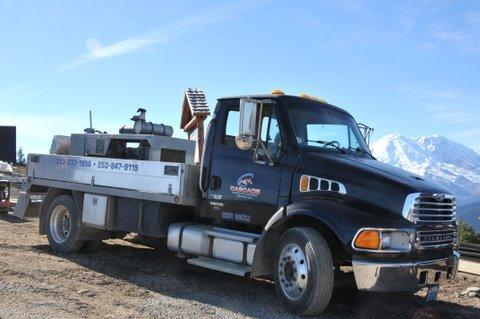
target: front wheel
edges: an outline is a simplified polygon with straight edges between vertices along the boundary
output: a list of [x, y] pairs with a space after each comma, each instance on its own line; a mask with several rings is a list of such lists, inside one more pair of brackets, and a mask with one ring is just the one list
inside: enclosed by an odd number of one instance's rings
[[296, 227], [285, 231], [279, 240], [277, 247], [275, 268], [274, 272], [276, 289], [278, 294], [286, 306], [293, 312], [299, 315], [308, 316], [318, 315], [323, 312], [329, 303], [332, 294], [334, 281], [334, 267], [331, 253], [328, 245], [322, 235], [313, 229], [304, 227]]

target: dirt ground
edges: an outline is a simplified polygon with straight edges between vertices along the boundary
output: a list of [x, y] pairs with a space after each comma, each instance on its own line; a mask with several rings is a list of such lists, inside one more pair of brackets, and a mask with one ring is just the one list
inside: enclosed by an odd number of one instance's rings
[[[37, 219], [21, 220], [12, 216], [0, 215], [0, 319], [15, 318], [292, 318], [278, 300], [272, 283], [237, 277], [191, 266], [162, 247], [152, 247], [127, 240], [111, 240], [104, 242], [98, 250], [86, 254], [54, 255], [50, 250], [45, 237], [37, 235]], [[415, 295], [362, 293], [354, 289], [351, 274], [346, 273], [341, 276], [330, 305], [323, 318], [480, 318], [480, 297], [460, 297], [457, 293], [470, 286], [480, 286], [480, 277], [461, 274], [453, 284], [441, 289], [438, 300], [427, 304], [424, 301], [425, 292], [420, 292]]]

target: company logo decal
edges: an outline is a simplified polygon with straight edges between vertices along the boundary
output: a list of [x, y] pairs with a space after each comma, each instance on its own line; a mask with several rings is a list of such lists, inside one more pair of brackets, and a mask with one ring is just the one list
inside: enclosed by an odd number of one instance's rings
[[237, 186], [240, 186], [238, 187], [253, 185], [253, 179], [254, 175], [252, 173], [248, 173], [241, 176], [237, 179]]
[[234, 185], [230, 186], [230, 191], [235, 195], [240, 198], [244, 198], [249, 199], [259, 196], [261, 194], [261, 190], [257, 188], [253, 188], [254, 182], [254, 174], [251, 173], [247, 173], [242, 175], [237, 179], [236, 185]]

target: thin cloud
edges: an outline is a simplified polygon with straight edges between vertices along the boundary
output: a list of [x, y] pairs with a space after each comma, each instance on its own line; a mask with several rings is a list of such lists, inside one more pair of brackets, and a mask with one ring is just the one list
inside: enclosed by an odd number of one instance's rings
[[462, 129], [464, 125], [476, 126], [480, 126], [480, 116], [477, 111], [480, 101], [480, 96], [458, 89], [439, 89], [412, 87], [402, 87], [398, 90], [407, 97], [405, 99], [405, 104], [421, 107], [430, 113], [429, 119], [451, 126], [458, 126]]
[[452, 125], [457, 124], [479, 124], [480, 120], [479, 116], [475, 113], [471, 112], [460, 112], [452, 110], [447, 111], [435, 113], [430, 117], [433, 119], [439, 121], [443, 123]]
[[12, 104], [13, 101], [32, 95], [37, 94], [42, 92], [42, 90], [35, 89], [30, 86], [31, 85], [23, 84], [25, 85], [20, 85], [4, 90], [0, 90], [0, 109], [5, 109]]
[[472, 128], [474, 129], [470, 129], [460, 132], [459, 136], [461, 137], [468, 138], [472, 137], [476, 138], [480, 136], [480, 128]]
[[480, 51], [480, 27], [480, 14], [477, 12], [473, 12], [457, 18], [454, 22], [446, 20], [432, 24], [427, 27], [427, 36], [434, 40], [439, 41], [439, 43], [450, 44], [457, 48], [460, 52], [472, 54], [479, 53]]
[[86, 63], [93, 61], [127, 54], [158, 44], [179, 36], [196, 31], [200, 29], [225, 20], [246, 11], [251, 10], [271, 2], [271, 0], [256, 1], [250, 0], [245, 1], [241, 1], [217, 7], [196, 16], [193, 16], [164, 27], [153, 33], [128, 38], [106, 46], [102, 46], [96, 39], [89, 39], [86, 44], [88, 52], [72, 62], [64, 65], [57, 70], [57, 74], [76, 68]]

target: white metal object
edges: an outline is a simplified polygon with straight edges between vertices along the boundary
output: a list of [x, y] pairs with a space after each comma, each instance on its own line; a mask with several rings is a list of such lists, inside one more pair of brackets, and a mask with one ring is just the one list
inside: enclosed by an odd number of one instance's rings
[[215, 238], [213, 243], [212, 254], [214, 258], [233, 262], [237, 263], [241, 263], [243, 259], [244, 250], [242, 242], [231, 240], [220, 238]]
[[256, 244], [248, 244], [247, 249], [247, 253], [246, 260], [248, 265], [253, 265], [253, 261], [256, 247]]
[[[88, 186], [78, 190], [94, 193], [110, 193], [117, 196], [134, 197], [156, 201], [195, 206], [198, 199], [198, 188], [199, 168], [195, 166], [181, 163], [106, 158], [75, 156], [30, 154], [27, 175], [31, 183], [46, 186], [63, 188], [54, 183], [72, 183], [78, 185]], [[139, 193], [134, 196], [127, 195], [127, 191]], [[103, 187], [102, 191], [94, 189], [94, 187]]]
[[241, 265], [229, 262], [211, 258], [205, 257], [199, 257], [197, 258], [191, 258], [187, 260], [188, 263], [194, 265], [210, 269], [227, 273], [240, 276], [244, 276], [251, 271], [251, 267]]
[[256, 244], [261, 235], [206, 225], [181, 222], [183, 223], [174, 223], [170, 225], [167, 238], [167, 246], [170, 250], [187, 254], [208, 257], [206, 256], [214, 257], [214, 260], [220, 260], [242, 264], [252, 267]]
[[169, 226], [167, 241], [167, 246], [169, 250], [195, 255], [200, 255], [207, 256], [209, 251], [209, 240], [208, 235], [205, 234], [205, 231], [211, 229], [213, 226], [200, 224], [180, 223], [174, 223]]
[[108, 197], [99, 195], [89, 194], [84, 195], [83, 211], [82, 218], [82, 222], [91, 226], [97, 226], [105, 229], [106, 223], [107, 211], [108, 201]]
[[308, 273], [309, 273], [307, 256], [299, 246], [293, 243], [290, 243], [284, 247], [280, 255], [278, 263], [278, 274], [281, 288], [287, 298], [293, 301], [300, 299], [306, 290], [308, 282]]
[[235, 241], [250, 243], [252, 243], [260, 238], [260, 235], [252, 233], [250, 233], [239, 231], [224, 228], [214, 227], [210, 230], [205, 231], [206, 234], [212, 236], [219, 238], [229, 239]]
[[240, 115], [239, 132], [239, 136], [247, 141], [253, 142], [257, 137], [257, 121], [258, 101], [249, 99], [240, 99]]
[[52, 238], [56, 243], [60, 244], [66, 241], [72, 229], [72, 222], [69, 210], [63, 205], [59, 205], [55, 207], [51, 215], [49, 223], [50, 231]]

